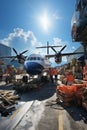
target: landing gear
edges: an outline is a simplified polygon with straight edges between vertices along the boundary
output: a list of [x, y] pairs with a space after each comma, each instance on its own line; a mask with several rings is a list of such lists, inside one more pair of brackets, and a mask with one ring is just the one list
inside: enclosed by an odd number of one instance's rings
[[49, 83], [49, 76], [48, 72], [44, 72], [40, 77], [41, 77], [41, 82], [47, 83], [48, 81]]
[[22, 81], [25, 83], [29, 82], [28, 81], [28, 76], [23, 76]]
[[41, 79], [41, 81], [46, 83], [47, 81], [48, 83], [48, 77], [46, 76], [42, 76]]

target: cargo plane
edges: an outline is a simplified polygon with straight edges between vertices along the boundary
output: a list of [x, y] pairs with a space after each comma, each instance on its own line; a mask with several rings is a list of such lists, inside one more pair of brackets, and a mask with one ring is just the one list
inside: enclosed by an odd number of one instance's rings
[[39, 54], [32, 54], [29, 56], [24, 56], [23, 54], [27, 52], [29, 50], [26, 50], [18, 54], [18, 53], [13, 47], [13, 51], [14, 51], [16, 55], [14, 56], [1, 56], [0, 58], [3, 58], [1, 59], [6, 58], [11, 58], [11, 62], [12, 62], [17, 59], [18, 61], [18, 63], [23, 64], [26, 71], [29, 75], [36, 75], [41, 74], [44, 70], [48, 69], [51, 65], [51, 64], [48, 58], [46, 58], [46, 57]]

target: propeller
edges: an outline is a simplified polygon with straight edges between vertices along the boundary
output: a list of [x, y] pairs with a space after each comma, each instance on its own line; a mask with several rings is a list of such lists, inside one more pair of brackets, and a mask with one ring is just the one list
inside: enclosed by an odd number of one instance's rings
[[57, 51], [52, 47], [51, 48], [57, 55]]
[[29, 50], [26, 50], [18, 54], [18, 51], [17, 53], [16, 49], [13, 48], [14, 53], [15, 51], [16, 57], [15, 55], [11, 61], [12, 62], [17, 58], [19, 60], [25, 60], [26, 57], [22, 55], [28, 51]]
[[60, 53], [65, 49], [66, 45], [59, 51]]
[[58, 52], [52, 47], [50, 48], [57, 54], [61, 53], [64, 49], [65, 49], [66, 45]]
[[18, 55], [16, 50], [13, 48], [13, 50], [16, 54], [17, 55]]

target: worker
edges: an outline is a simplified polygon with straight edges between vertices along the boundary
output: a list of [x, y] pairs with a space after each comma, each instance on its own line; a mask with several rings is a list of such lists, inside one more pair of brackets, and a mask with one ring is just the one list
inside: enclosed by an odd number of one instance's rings
[[75, 73], [76, 79], [82, 79], [83, 78], [82, 71], [82, 66], [80, 62], [77, 62], [75, 65]]
[[67, 72], [66, 77], [66, 83], [67, 85], [71, 85], [75, 82], [75, 78], [73, 74], [71, 73], [73, 72]]
[[57, 81], [58, 71], [58, 70], [59, 69], [55, 68], [54, 67], [53, 74], [55, 78], [55, 81]]
[[49, 68], [50, 79], [53, 84], [53, 68]]
[[85, 66], [83, 68], [83, 78], [85, 78], [87, 74], [87, 64], [85, 64]]

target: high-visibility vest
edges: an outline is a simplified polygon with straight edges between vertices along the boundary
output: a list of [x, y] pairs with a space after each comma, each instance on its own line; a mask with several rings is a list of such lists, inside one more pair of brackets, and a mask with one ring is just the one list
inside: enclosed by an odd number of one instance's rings
[[52, 77], [53, 74], [53, 69], [50, 69], [49, 72]]
[[73, 75], [69, 74], [66, 76], [67, 81], [70, 82], [74, 82], [75, 79]]
[[87, 63], [83, 68], [83, 74], [86, 74], [87, 72]]
[[58, 75], [58, 70], [56, 69], [54, 69], [53, 73], [55, 74], [53, 75]]

